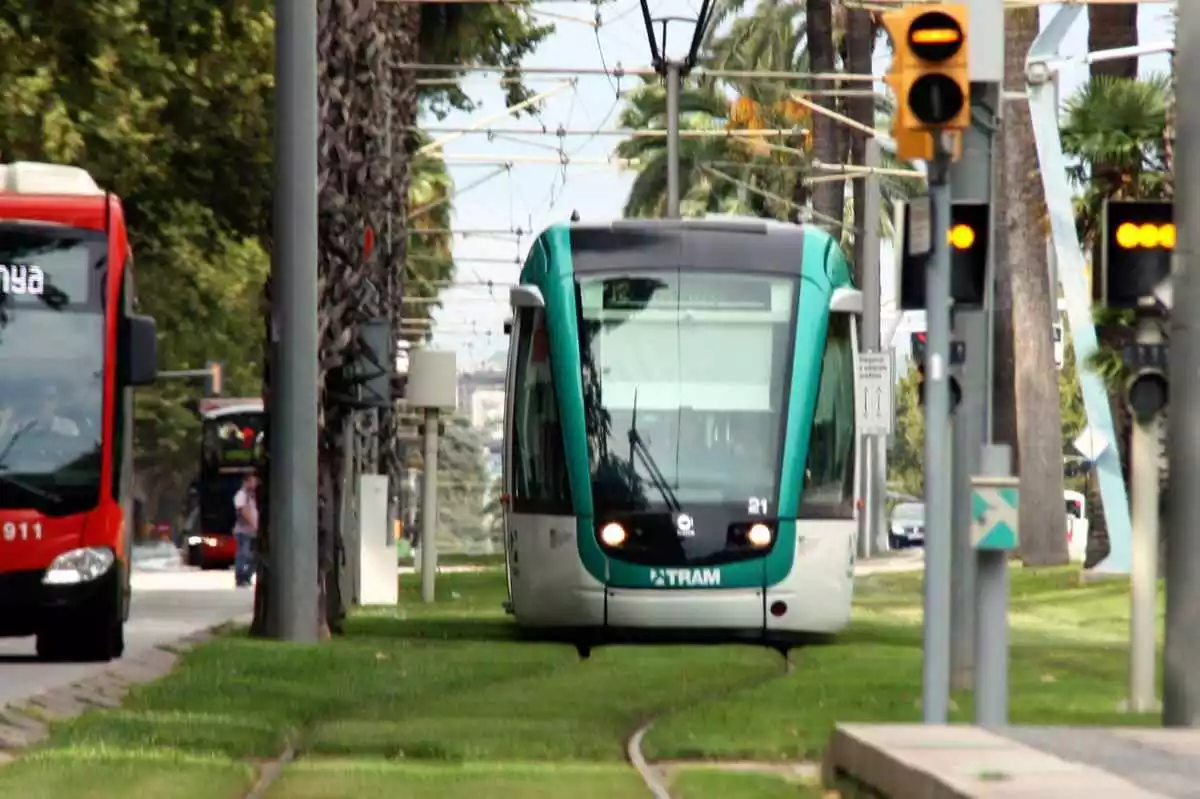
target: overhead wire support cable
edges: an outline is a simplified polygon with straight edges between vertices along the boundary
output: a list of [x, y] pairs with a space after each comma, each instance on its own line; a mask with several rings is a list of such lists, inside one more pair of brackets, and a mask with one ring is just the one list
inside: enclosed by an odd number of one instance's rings
[[[631, 129], [627, 128], [575, 129], [495, 128], [466, 129], [457, 127], [434, 127], [420, 128], [416, 126], [410, 126], [410, 130], [418, 130], [428, 133], [443, 133], [462, 132], [466, 134], [518, 136], [522, 135], [567, 137], [586, 136], [608, 136], [630, 138], [665, 138], [668, 131], [660, 129]], [[791, 137], [805, 133], [806, 129], [801, 127], [790, 128], [682, 130], [678, 132], [681, 138], [702, 139], [759, 137]]]
[[[652, 67], [642, 67], [630, 68], [619, 66], [608, 69], [600, 67], [517, 67], [498, 65], [462, 65], [458, 64], [405, 62], [396, 65], [397, 69], [409, 71], [464, 73], [501, 74], [511, 76], [515, 73], [522, 75], [556, 75], [567, 76], [652, 77], [660, 74]], [[883, 80], [883, 75], [832, 72], [818, 73], [787, 71], [712, 69], [698, 66], [692, 70], [691, 74], [702, 77], [725, 78], [737, 78], [758, 80], [797, 81], [821, 80], [876, 83]]]

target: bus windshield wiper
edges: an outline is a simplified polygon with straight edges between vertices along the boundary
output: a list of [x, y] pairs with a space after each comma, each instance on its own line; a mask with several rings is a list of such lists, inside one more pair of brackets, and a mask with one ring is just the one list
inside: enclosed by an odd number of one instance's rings
[[669, 484], [655, 462], [649, 449], [636, 429], [637, 393], [635, 389], [631, 426], [628, 432], [631, 452], [630, 459], [632, 464], [633, 453], [637, 454], [650, 475], [651, 480], [671, 511], [677, 513], [681, 512], [681, 505]]
[[5, 483], [17, 487], [29, 493], [58, 504], [62, 502], [63, 498], [58, 494], [48, 490], [39, 487], [22, 479], [13, 476], [9, 473], [5, 471], [0, 471], [0, 483]]

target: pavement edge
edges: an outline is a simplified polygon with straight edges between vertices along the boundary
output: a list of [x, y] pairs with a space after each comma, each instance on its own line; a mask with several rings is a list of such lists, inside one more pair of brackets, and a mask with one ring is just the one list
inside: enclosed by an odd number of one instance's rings
[[119, 708], [131, 688], [163, 678], [171, 673], [187, 652], [221, 634], [248, 625], [252, 619], [247, 613], [235, 618], [211, 625], [184, 636], [161, 643], [106, 665], [94, 676], [43, 692], [26, 699], [0, 706], [0, 767], [17, 760], [24, 751], [46, 741], [54, 724], [76, 718], [89, 711]]

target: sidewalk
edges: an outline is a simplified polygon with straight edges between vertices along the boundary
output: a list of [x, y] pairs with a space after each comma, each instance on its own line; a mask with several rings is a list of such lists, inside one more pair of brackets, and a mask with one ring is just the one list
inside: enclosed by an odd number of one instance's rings
[[827, 751], [825, 766], [827, 779], [843, 778], [867, 787], [890, 799], [917, 797], [933, 799], [1044, 799], [1048, 797], [1086, 796], [1090, 799], [1183, 799], [1200, 796], [1200, 730], [1056, 727], [1010, 727], [992, 731], [965, 725], [883, 725], [849, 724], [837, 726]]

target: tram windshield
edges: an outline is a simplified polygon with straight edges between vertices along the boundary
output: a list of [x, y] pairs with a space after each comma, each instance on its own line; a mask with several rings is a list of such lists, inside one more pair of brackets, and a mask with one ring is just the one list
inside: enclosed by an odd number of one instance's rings
[[677, 503], [738, 503], [743, 506], [757, 497], [773, 504], [778, 496], [780, 450], [783, 437], [797, 286], [795, 278], [734, 273], [663, 271], [636, 275], [584, 278], [578, 283], [582, 372], [594, 495], [599, 505], [613, 509], [668, 512]]

